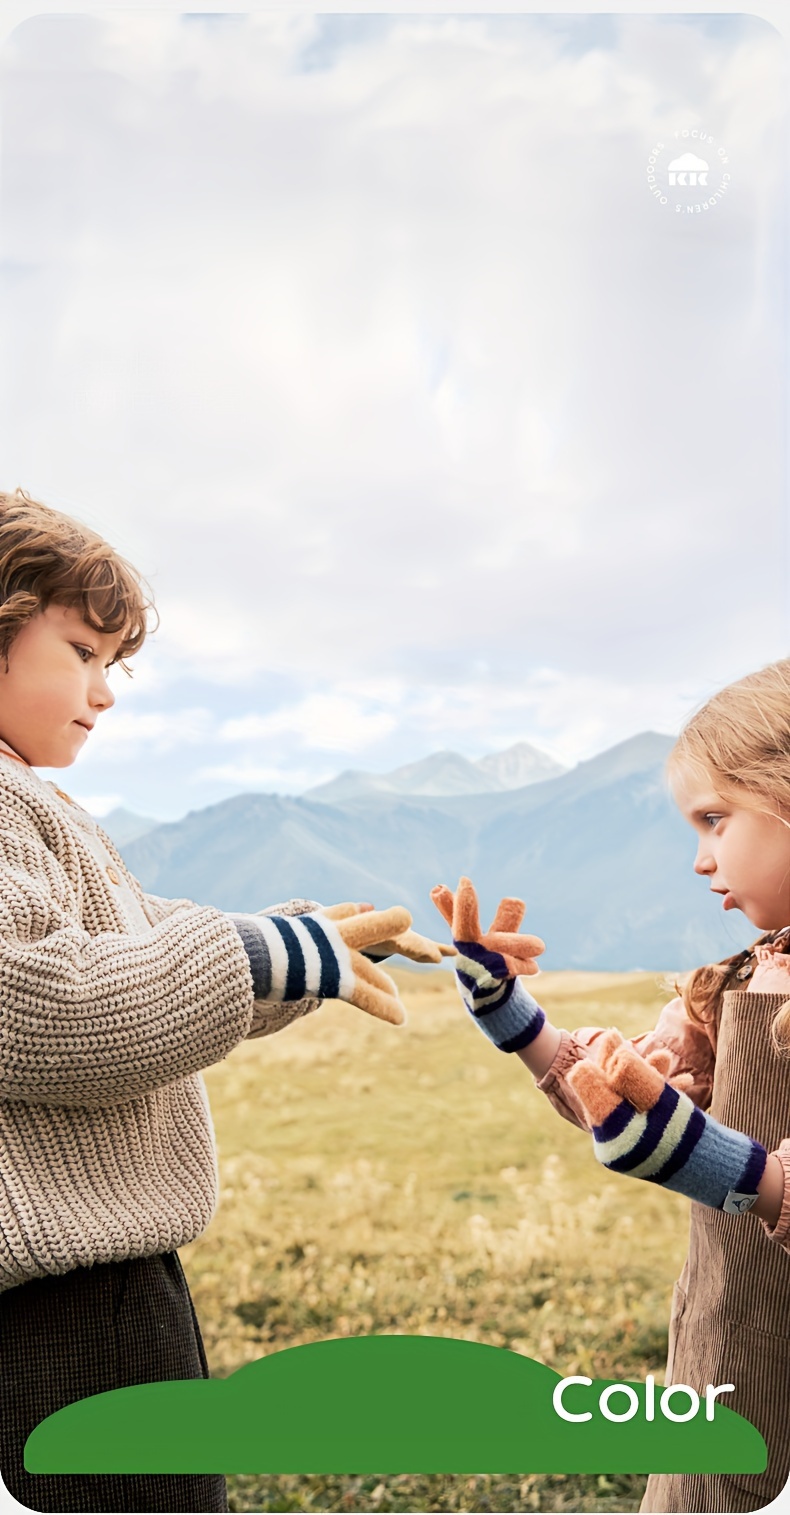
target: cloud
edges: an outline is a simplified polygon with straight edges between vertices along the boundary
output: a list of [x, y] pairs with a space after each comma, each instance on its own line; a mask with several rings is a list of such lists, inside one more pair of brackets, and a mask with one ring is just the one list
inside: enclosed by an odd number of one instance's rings
[[150, 753], [166, 753], [182, 747], [196, 746], [204, 742], [214, 729], [215, 723], [211, 710], [204, 707], [187, 709], [146, 712], [125, 711], [116, 707], [104, 713], [90, 738], [93, 753], [105, 760], [117, 757], [141, 756]]
[[395, 729], [397, 720], [394, 714], [385, 710], [365, 711], [357, 701], [341, 694], [309, 694], [296, 705], [282, 707], [265, 716], [251, 715], [226, 721], [219, 731], [219, 740], [225, 742], [254, 742], [267, 740], [274, 736], [292, 734], [314, 749], [356, 751], [375, 743]]
[[330, 768], [322, 770], [316, 767], [268, 764], [251, 761], [211, 765], [199, 768], [191, 775], [189, 781], [191, 785], [214, 783], [231, 786], [234, 792], [260, 791], [271, 793], [301, 794], [304, 790], [333, 778], [335, 770]]
[[[250, 739], [400, 759], [403, 741], [451, 745], [472, 718], [510, 732], [533, 712], [570, 760], [574, 746], [618, 739], [632, 691], [634, 722], [663, 726], [679, 701], [670, 689], [725, 682], [785, 651], [785, 562], [772, 546], [782, 533], [784, 334], [774, 315], [781, 289], [781, 39], [758, 20], [661, 17], [576, 18], [562, 27], [528, 16], [326, 18], [260, 14], [219, 23], [122, 13], [99, 17], [36, 17], [17, 28], [3, 50], [4, 136], [2, 319], [16, 369], [0, 394], [7, 474], [101, 530], [152, 582], [163, 623], [139, 657], [149, 682], [128, 692], [137, 709], [188, 697], [228, 721], [227, 696], [264, 723]], [[646, 192], [646, 153], [694, 115], [729, 148], [734, 192], [706, 220], [681, 226]], [[377, 683], [408, 686], [409, 699], [344, 707], [345, 689]], [[552, 666], [575, 696], [533, 703], [531, 676]], [[155, 725], [147, 734], [163, 759], [210, 736], [207, 724], [167, 745]], [[250, 689], [277, 679], [292, 689], [254, 709]]]
[[116, 808], [123, 805], [123, 796], [119, 794], [109, 794], [103, 793], [84, 795], [80, 797], [79, 802], [87, 811], [98, 819], [103, 818]]

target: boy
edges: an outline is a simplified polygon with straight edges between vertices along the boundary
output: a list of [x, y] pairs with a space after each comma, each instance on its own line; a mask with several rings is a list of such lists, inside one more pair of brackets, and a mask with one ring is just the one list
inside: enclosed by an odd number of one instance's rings
[[40, 1511], [226, 1511], [225, 1478], [206, 1475], [30, 1476], [23, 1468], [24, 1441], [38, 1421], [73, 1400], [133, 1383], [208, 1376], [204, 1346], [176, 1248], [202, 1234], [217, 1205], [217, 1159], [202, 1069], [220, 1061], [244, 1038], [266, 1035], [315, 1008], [322, 997], [342, 998], [395, 1021], [403, 1018], [393, 983], [352, 947], [387, 942], [411, 923], [407, 912], [343, 909], [337, 924], [308, 901], [293, 901], [273, 915], [228, 915], [213, 907], [146, 894], [96, 821], [61, 789], [36, 775], [35, 767], [69, 767], [87, 742], [97, 719], [115, 703], [106, 670], [140, 649], [147, 631], [148, 602], [137, 572], [92, 530], [17, 491], [0, 499], [0, 1472], [18, 1501]]

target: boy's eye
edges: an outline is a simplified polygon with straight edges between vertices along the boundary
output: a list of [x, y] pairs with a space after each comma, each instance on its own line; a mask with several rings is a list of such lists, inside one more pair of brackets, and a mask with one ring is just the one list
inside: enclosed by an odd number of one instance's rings
[[[73, 644], [79, 655], [80, 654], [84, 653], [88, 656], [81, 661], [86, 662], [91, 658], [96, 656], [92, 649], [77, 644]], [[110, 660], [105, 666], [105, 672], [108, 672], [114, 665], [115, 660]]]
[[704, 816], [703, 819], [705, 823], [712, 822], [714, 827], [723, 816], [713, 813], [709, 813]]

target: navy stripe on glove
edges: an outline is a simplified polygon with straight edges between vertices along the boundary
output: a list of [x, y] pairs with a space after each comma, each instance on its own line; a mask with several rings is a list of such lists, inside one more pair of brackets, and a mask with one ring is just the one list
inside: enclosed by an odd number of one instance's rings
[[307, 914], [295, 917], [232, 914], [231, 918], [239, 933], [249, 958], [255, 998], [273, 1001], [294, 1001], [310, 995], [320, 998], [345, 998], [345, 992], [353, 989], [354, 974], [349, 950], [336, 928], [326, 917]]

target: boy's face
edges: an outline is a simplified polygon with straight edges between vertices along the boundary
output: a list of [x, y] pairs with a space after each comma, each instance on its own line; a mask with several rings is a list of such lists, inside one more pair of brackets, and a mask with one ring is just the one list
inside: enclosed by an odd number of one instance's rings
[[694, 868], [696, 872], [708, 878], [711, 890], [724, 896], [724, 909], [737, 908], [761, 932], [778, 929], [790, 924], [790, 825], [783, 823], [778, 807], [775, 817], [738, 806], [718, 795], [715, 789], [678, 774], [671, 784], [675, 799], [683, 814], [698, 834], [699, 842]]
[[107, 682], [106, 671], [121, 643], [123, 633], [97, 633], [83, 620], [78, 609], [51, 604], [24, 626], [14, 639], [8, 654], [8, 673], [0, 657], [0, 736], [32, 766], [57, 768], [71, 765], [88, 740], [88, 728], [94, 725], [99, 714], [114, 704], [115, 697]]

